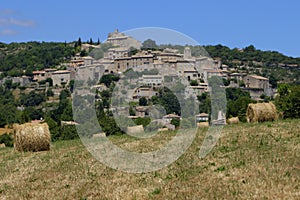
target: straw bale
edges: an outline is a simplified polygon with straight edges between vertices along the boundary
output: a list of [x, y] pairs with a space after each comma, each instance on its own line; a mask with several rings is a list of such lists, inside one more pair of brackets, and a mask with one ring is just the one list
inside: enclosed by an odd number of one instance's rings
[[209, 122], [200, 122], [196, 124], [198, 125], [197, 126], [201, 128], [202, 127], [209, 127]]
[[127, 134], [136, 134], [144, 132], [144, 129], [142, 125], [137, 125], [139, 126], [135, 126], [127, 127]]
[[238, 124], [240, 122], [238, 117], [231, 117], [233, 118], [229, 118], [227, 121], [228, 124]]
[[14, 146], [15, 150], [23, 152], [24, 151], [46, 151], [50, 150], [50, 145], [51, 137], [47, 123], [39, 124], [41, 123], [24, 123], [26, 124], [18, 125], [14, 125]]
[[278, 119], [278, 116], [277, 111], [275, 105], [271, 102], [269, 103], [265, 103], [249, 104], [247, 110], [247, 121], [251, 123], [252, 122], [260, 122], [269, 121], [273, 121]]

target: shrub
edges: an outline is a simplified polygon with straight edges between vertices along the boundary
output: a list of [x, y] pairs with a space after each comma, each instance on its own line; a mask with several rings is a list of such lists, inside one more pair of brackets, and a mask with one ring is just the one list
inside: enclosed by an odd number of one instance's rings
[[6, 147], [13, 147], [13, 139], [11, 135], [9, 134], [2, 134], [4, 135], [0, 135], [0, 144], [4, 143]]

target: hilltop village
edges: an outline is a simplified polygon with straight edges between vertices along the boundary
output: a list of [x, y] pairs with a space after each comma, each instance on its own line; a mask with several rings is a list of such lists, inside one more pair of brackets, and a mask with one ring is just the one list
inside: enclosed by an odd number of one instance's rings
[[[31, 87], [37, 90], [47, 90], [47, 84], [43, 84], [48, 79], [52, 79], [53, 83], [53, 89], [56, 94], [73, 80], [75, 80], [76, 73], [80, 80], [99, 80], [104, 74], [116, 74], [120, 75], [130, 69], [138, 72], [149, 71], [154, 73], [147, 75], [142, 75], [138, 80], [141, 85], [147, 85], [158, 86], [163, 85], [165, 77], [184, 77], [191, 82], [191, 87], [194, 91], [194, 95], [200, 95], [205, 92], [208, 92], [208, 79], [213, 76], [217, 76], [226, 79], [229, 83], [226, 87], [242, 88], [244, 90], [248, 91], [253, 99], [259, 100], [262, 95], [273, 97], [276, 91], [272, 89], [269, 83], [269, 79], [264, 77], [253, 74], [239, 73], [233, 72], [230, 68], [219, 61], [205, 56], [199, 57], [193, 57], [191, 50], [188, 46], [184, 48], [184, 53], [179, 53], [178, 49], [148, 50], [142, 49], [142, 43], [129, 36], [119, 32], [116, 30], [108, 35], [106, 42], [112, 46], [104, 54], [103, 58], [97, 59], [90, 56], [81, 57], [77, 54], [70, 62], [60, 64], [67, 69], [62, 70], [58, 70], [54, 68], [46, 69], [38, 71], [33, 71], [33, 77], [24, 76], [20, 77], [7, 77], [0, 80], [0, 85], [4, 84], [7, 80], [11, 79], [13, 83], [18, 83], [22, 86]], [[97, 45], [82, 44], [82, 49], [94, 48], [96, 52], [101, 45]], [[140, 93], [140, 97], [151, 97], [151, 93], [142, 90], [146, 92]], [[132, 49], [136, 50], [133, 55]]]
[[[195, 56], [190, 46], [186, 45], [182, 50], [170, 47], [164, 48], [152, 48], [150, 44], [156, 42], [150, 39], [143, 42], [139, 41], [116, 30], [108, 35], [107, 40], [103, 43], [95, 44], [83, 43], [79, 45], [81, 53], [77, 53], [70, 59], [66, 62], [62, 62], [56, 67], [32, 71], [31, 76], [24, 76], [14, 77], [6, 76], [0, 80], [0, 85], [4, 86], [10, 82], [11, 85], [19, 85], [14, 93], [16, 97], [17, 95], [39, 93], [47, 95], [46, 102], [49, 106], [43, 107], [39, 104], [32, 103], [33, 106], [38, 105], [46, 113], [52, 110], [61, 109], [60, 105], [52, 107], [52, 103], [57, 103], [61, 101], [61, 94], [66, 91], [72, 93], [74, 89], [74, 83], [79, 80], [86, 81], [91, 88], [96, 89], [97, 93], [96, 98], [103, 102], [105, 110], [113, 110], [109, 104], [110, 99], [108, 97], [112, 94], [106, 94], [111, 88], [111, 84], [102, 79], [109, 78], [115, 82], [121, 78], [128, 72], [132, 71], [137, 75], [129, 82], [134, 82], [135, 87], [131, 88], [126, 91], [127, 97], [131, 103], [129, 117], [133, 119], [144, 118], [149, 118], [149, 109], [147, 102], [152, 101], [158, 96], [163, 88], [176, 80], [176, 78], [184, 79], [187, 81], [185, 93], [186, 98], [194, 98], [205, 97], [210, 91], [209, 79], [213, 77], [220, 77], [223, 81], [225, 88], [237, 88], [248, 93], [253, 101], [261, 101], [267, 98], [272, 99], [277, 92], [270, 84], [268, 78], [254, 74], [238, 72], [224, 64], [219, 60], [215, 60], [205, 55]], [[171, 129], [175, 129], [175, 125], [170, 126], [173, 119], [180, 119], [180, 112], [175, 109], [166, 109], [166, 113], [162, 118], [163, 125]], [[209, 109], [200, 110], [195, 117], [198, 122], [205, 122], [209, 121]], [[72, 114], [70, 110], [69, 116], [55, 119], [58, 124], [67, 125], [72, 125], [76, 124], [72, 119]], [[222, 110], [218, 115], [217, 123], [226, 124], [226, 117]], [[28, 104], [24, 98], [18, 106], [18, 110], [23, 111]], [[44, 116], [43, 114], [35, 114], [32, 118], [36, 118]], [[54, 113], [52, 118], [56, 118]], [[169, 99], [174, 97], [168, 96]]]

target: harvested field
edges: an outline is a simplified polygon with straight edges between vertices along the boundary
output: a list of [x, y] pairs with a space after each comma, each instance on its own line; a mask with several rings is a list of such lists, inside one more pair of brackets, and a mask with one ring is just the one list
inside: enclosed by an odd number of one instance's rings
[[12, 133], [15, 131], [13, 129], [5, 128], [0, 128], [0, 135], [7, 133]]
[[[114, 170], [102, 164], [93, 158], [79, 140], [67, 141], [60, 141], [52, 144], [50, 152], [31, 152], [19, 153], [10, 148], [0, 149], [0, 199], [123, 199], [238, 199], [300, 199], [300, 120], [289, 120], [283, 121], [268, 122], [257, 124], [240, 124], [224, 127], [222, 136], [212, 151], [203, 160], [198, 157], [200, 146], [204, 138], [207, 128], [200, 128], [192, 146], [177, 161], [165, 168], [154, 172], [138, 174], [129, 174]], [[145, 145], [137, 145], [138, 140], [125, 135], [109, 137], [111, 141], [121, 147], [135, 151], [139, 151]], [[167, 132], [163, 132], [152, 140], [147, 138], [149, 150], [156, 145], [161, 145], [161, 140], [170, 139], [173, 135]]]

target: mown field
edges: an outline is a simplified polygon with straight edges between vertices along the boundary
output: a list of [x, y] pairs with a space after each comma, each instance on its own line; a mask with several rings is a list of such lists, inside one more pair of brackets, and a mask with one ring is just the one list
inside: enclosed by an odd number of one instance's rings
[[[300, 120], [286, 120], [288, 121], [269, 122], [258, 124], [243, 124], [226, 126], [223, 130], [222, 136], [213, 150], [202, 160], [198, 156], [200, 146], [204, 138], [207, 129], [199, 129], [195, 141], [184, 155], [171, 165], [155, 172], [139, 174], [130, 174], [114, 170], [100, 163], [85, 149], [80, 140], [53, 142], [50, 152], [24, 153], [17, 153], [11, 148], [0, 149], [0, 199], [142, 199], [300, 199]], [[121, 147], [135, 151], [139, 151], [143, 148], [151, 148], [159, 147], [174, 135], [170, 133], [162, 133], [153, 138], [142, 141], [136, 140], [126, 136], [114, 136], [109, 139]]]

